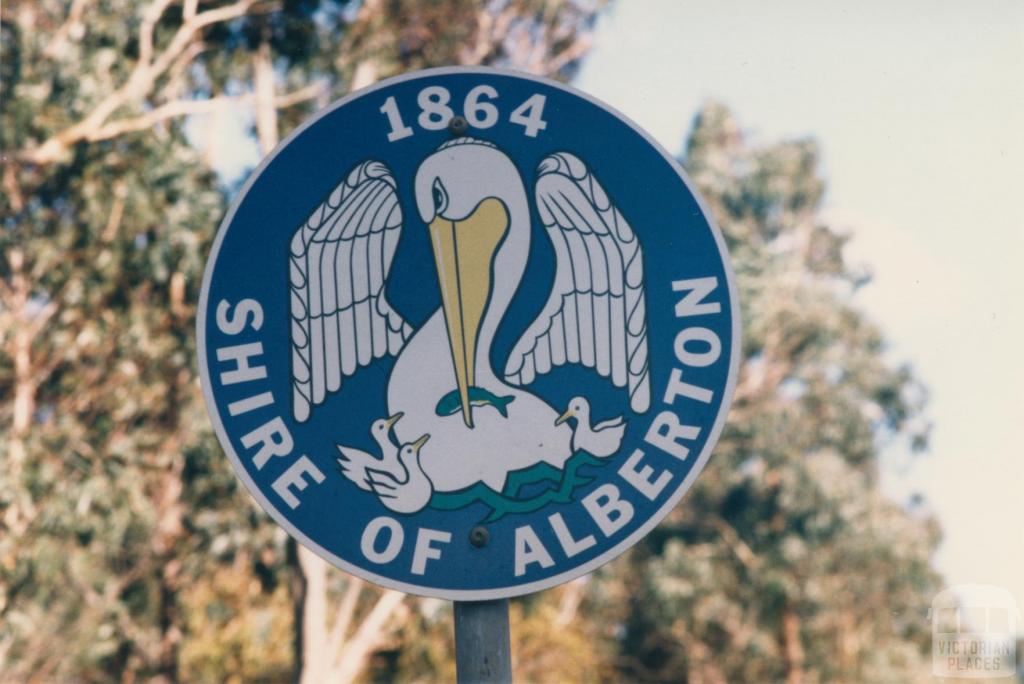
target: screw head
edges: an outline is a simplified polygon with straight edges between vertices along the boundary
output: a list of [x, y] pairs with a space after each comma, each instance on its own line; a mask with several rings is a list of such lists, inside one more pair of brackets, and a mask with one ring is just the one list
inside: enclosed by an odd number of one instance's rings
[[469, 538], [471, 544], [477, 548], [481, 548], [487, 545], [489, 541], [489, 532], [484, 526], [476, 526], [470, 531]]
[[458, 136], [465, 135], [469, 127], [468, 121], [463, 116], [453, 116], [449, 121], [448, 126], [449, 130], [453, 135]]

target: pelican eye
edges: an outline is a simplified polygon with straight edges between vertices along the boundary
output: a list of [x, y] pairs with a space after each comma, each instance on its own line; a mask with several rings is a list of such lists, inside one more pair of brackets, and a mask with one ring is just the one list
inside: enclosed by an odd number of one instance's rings
[[441, 214], [447, 207], [448, 201], [448, 197], [444, 187], [440, 180], [441, 179], [435, 179], [432, 192], [433, 196], [435, 215]]

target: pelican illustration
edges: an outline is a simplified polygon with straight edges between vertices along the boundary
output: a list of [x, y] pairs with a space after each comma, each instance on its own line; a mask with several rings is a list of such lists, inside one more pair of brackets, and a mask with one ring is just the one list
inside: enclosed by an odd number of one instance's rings
[[398, 458], [403, 472], [398, 476], [392, 473], [371, 469], [367, 469], [367, 483], [380, 500], [388, 509], [398, 513], [413, 513], [420, 510], [426, 506], [433, 492], [432, 483], [424, 471], [420, 459], [420, 453], [424, 445], [429, 439], [431, 435], [424, 435], [419, 439], [400, 448]]
[[572, 451], [584, 450], [594, 456], [603, 458], [611, 455], [617, 451], [623, 437], [626, 425], [624, 418], [620, 416], [591, 425], [589, 401], [582, 397], [574, 397], [570, 402], [566, 411], [556, 419], [556, 424], [561, 424], [574, 417], [577, 425], [572, 436]]
[[644, 413], [650, 405], [650, 394], [641, 246], [632, 229], [583, 162], [568, 152], [553, 153], [539, 164], [534, 192], [536, 207], [557, 259], [554, 280], [544, 308], [515, 344], [500, 374], [492, 366], [492, 342], [522, 279], [530, 250], [532, 228], [526, 186], [511, 159], [491, 142], [462, 136], [445, 143], [421, 162], [414, 179], [415, 206], [430, 239], [441, 304], [415, 331], [389, 303], [384, 287], [404, 223], [395, 180], [386, 165], [373, 160], [358, 164], [294, 234], [290, 254], [293, 403], [294, 418], [301, 422], [343, 384], [343, 379], [385, 356], [396, 356], [386, 391], [386, 412], [404, 415], [393, 427], [399, 443], [408, 444], [428, 433], [431, 441], [416, 456], [433, 491], [450, 492], [481, 482], [500, 493], [508, 473], [545, 461], [560, 469], [574, 451], [570, 426], [556, 422], [560, 412], [527, 388], [535, 378], [565, 364], [581, 364], [628, 391], [631, 410]]
[[337, 461], [344, 475], [362, 489], [370, 491], [371, 489], [367, 476], [367, 469], [373, 469], [399, 476], [403, 470], [399, 460], [399, 448], [392, 443], [390, 433], [393, 426], [403, 416], [400, 412], [386, 419], [376, 419], [371, 425], [370, 435], [376, 443], [381, 454], [379, 457], [352, 447], [337, 445], [340, 455]]

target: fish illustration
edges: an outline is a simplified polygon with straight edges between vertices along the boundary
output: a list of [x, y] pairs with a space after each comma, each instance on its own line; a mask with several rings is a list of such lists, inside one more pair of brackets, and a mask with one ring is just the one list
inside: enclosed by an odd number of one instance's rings
[[[483, 388], [471, 386], [468, 389], [469, 404], [473, 406], [485, 406], [490, 405], [495, 407], [503, 417], [508, 418], [507, 405], [515, 399], [514, 395], [498, 396]], [[435, 412], [437, 416], [446, 416], [455, 414], [462, 410], [461, 402], [458, 390], [453, 390], [442, 397], [436, 405]]]

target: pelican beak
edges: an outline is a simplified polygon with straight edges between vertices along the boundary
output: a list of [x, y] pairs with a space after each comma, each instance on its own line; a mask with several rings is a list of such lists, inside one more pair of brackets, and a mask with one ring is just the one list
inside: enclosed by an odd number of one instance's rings
[[456, 222], [437, 216], [428, 227], [434, 254], [455, 375], [464, 421], [467, 427], [473, 428], [469, 391], [474, 385], [477, 336], [492, 289], [494, 257], [509, 227], [509, 214], [503, 202], [493, 197], [482, 200], [467, 217]]
[[426, 443], [430, 438], [430, 434], [425, 434], [411, 444], [415, 452], [419, 452]]
[[392, 427], [404, 416], [404, 412], [398, 412], [385, 420], [385, 425], [387, 430], [391, 430]]
[[574, 412], [570, 409], [568, 409], [556, 419], [555, 424], [556, 426], [564, 423], [570, 418], [575, 416]]

